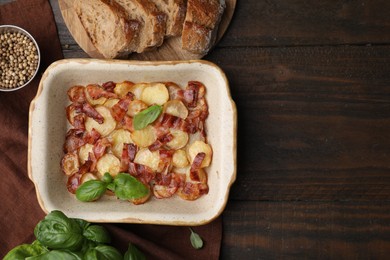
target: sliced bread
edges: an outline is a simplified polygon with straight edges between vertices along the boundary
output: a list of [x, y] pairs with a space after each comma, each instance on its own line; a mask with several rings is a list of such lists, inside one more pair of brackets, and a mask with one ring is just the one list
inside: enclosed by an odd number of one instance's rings
[[128, 53], [129, 46], [133, 46], [138, 37], [138, 33], [141, 23], [135, 19], [129, 19], [123, 7], [122, 7], [114, 1], [108, 0], [74, 0], [74, 6], [75, 10], [92, 43], [101, 54], [106, 58], [114, 58]]
[[183, 24], [186, 13], [186, 4], [187, 0], [152, 0], [157, 7], [163, 12], [167, 15], [166, 34], [166, 36], [180, 36], [183, 28]]
[[136, 52], [141, 53], [159, 46], [163, 43], [166, 27], [166, 22], [167, 16], [157, 8], [155, 4], [149, 0], [115, 0], [118, 4], [124, 8], [127, 13], [128, 18], [138, 20], [141, 22], [140, 27], [139, 36], [137, 40], [136, 48], [129, 48], [129, 52]]
[[182, 48], [192, 53], [205, 55], [211, 48], [215, 42], [218, 30], [219, 23], [226, 6], [225, 0], [188, 0], [187, 5], [187, 10], [182, 33]]

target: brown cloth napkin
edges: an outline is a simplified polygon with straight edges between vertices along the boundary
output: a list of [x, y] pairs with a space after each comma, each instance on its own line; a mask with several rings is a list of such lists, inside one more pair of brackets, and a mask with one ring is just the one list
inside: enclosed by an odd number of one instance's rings
[[[7, 24], [17, 25], [27, 30], [36, 40], [40, 48], [42, 58], [39, 75], [28, 87], [12, 92], [0, 92], [0, 191], [2, 195], [0, 202], [0, 255], [1, 259], [11, 248], [23, 243], [31, 243], [35, 238], [33, 232], [35, 226], [45, 215], [37, 201], [34, 185], [27, 176], [28, 122], [29, 105], [36, 93], [41, 75], [52, 62], [63, 58], [61, 47], [58, 37], [52, 10], [48, 0], [18, 0], [5, 4], [0, 2], [0, 25]], [[205, 246], [199, 250], [192, 248], [189, 238], [190, 232], [188, 227], [178, 226], [145, 225], [135, 224], [104, 224], [111, 234], [112, 244], [123, 253], [127, 250], [129, 242], [133, 243], [146, 254], [148, 259], [219, 259], [222, 234], [222, 221], [220, 217], [209, 224], [192, 228], [204, 239]]]

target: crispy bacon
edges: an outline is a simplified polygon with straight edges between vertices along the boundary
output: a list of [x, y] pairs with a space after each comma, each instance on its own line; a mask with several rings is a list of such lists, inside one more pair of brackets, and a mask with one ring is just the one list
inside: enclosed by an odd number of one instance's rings
[[203, 152], [201, 152], [196, 155], [191, 166], [190, 171], [190, 176], [191, 180], [196, 181], [200, 181], [200, 177], [198, 171], [201, 167], [201, 165], [204, 159], [206, 154]]
[[72, 152], [76, 150], [80, 147], [85, 144], [85, 142], [83, 138], [84, 134], [84, 131], [79, 129], [71, 129], [67, 132], [63, 149], [65, 153]]
[[107, 138], [103, 138], [101, 139], [100, 139], [95, 143], [93, 148], [93, 152], [95, 156], [96, 160], [98, 160], [106, 153], [106, 149], [111, 145], [108, 139]]
[[184, 100], [184, 93], [180, 86], [173, 82], [166, 82], [164, 83], [168, 90], [170, 98], [169, 96], [170, 101], [171, 100], [176, 100], [174, 99], [180, 100]]
[[181, 190], [180, 191], [179, 196], [184, 199], [187, 200], [196, 200], [200, 195], [199, 185], [197, 183], [185, 182], [185, 183]]
[[134, 131], [133, 120], [130, 116], [126, 115], [125, 115], [121, 121], [121, 126], [122, 124], [123, 129], [128, 130], [131, 132], [133, 132]]
[[126, 113], [128, 110], [129, 105], [133, 99], [134, 96], [130, 91], [124, 98], [120, 99], [118, 103], [113, 106], [111, 110], [113, 116], [116, 121], [121, 121], [124, 117], [126, 114]]
[[84, 90], [84, 87], [79, 85], [78, 85], [71, 87], [67, 92], [69, 98], [71, 102], [76, 103], [82, 103], [86, 102], [86, 98]]
[[67, 183], [67, 187], [68, 191], [72, 193], [72, 194], [76, 194], [75, 193], [81, 182], [81, 176], [83, 176], [79, 173], [75, 173], [69, 177]]
[[172, 134], [168, 133], [167, 133], [158, 138], [155, 142], [148, 147], [150, 151], [156, 151], [163, 147], [165, 144], [169, 142], [174, 138]]
[[101, 98], [101, 97], [110, 98], [115, 98], [118, 96], [114, 93], [110, 92], [96, 84], [89, 84], [88, 86], [87, 84], [86, 90], [91, 98], [95, 100]]
[[95, 108], [88, 103], [84, 103], [82, 107], [82, 110], [87, 116], [92, 118], [100, 124], [102, 124], [104, 122], [104, 118], [97, 112]]
[[96, 142], [100, 137], [101, 136], [99, 132], [93, 128], [91, 131], [85, 134], [83, 139], [84, 139], [85, 142], [91, 144], [95, 144]]
[[72, 124], [75, 129], [85, 130], [85, 116], [83, 114], [79, 114], [75, 116], [73, 120], [73, 124]]
[[102, 84], [103, 89], [105, 89], [105, 90], [110, 92], [114, 92], [114, 87], [115, 89], [116, 85], [113, 81], [109, 81]]
[[121, 171], [128, 171], [130, 162], [133, 162], [135, 158], [135, 156], [137, 152], [137, 147], [135, 144], [129, 143], [124, 143], [122, 152], [121, 161]]
[[147, 185], [148, 185], [150, 181], [154, 179], [155, 175], [152, 169], [147, 166], [131, 162], [129, 164], [129, 173], [143, 183]]

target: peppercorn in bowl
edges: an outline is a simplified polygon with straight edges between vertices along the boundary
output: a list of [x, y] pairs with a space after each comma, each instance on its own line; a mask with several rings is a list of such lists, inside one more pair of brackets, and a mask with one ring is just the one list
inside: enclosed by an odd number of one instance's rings
[[31, 34], [30, 34], [25, 30], [19, 27], [12, 25], [0, 25], [0, 91], [14, 91], [22, 88], [31, 82], [38, 72], [40, 63], [40, 51], [37, 43]]
[[65, 59], [54, 63], [44, 72], [36, 96], [30, 106], [28, 164], [29, 177], [34, 182], [39, 203], [44, 211], [60, 210], [69, 216], [99, 222], [143, 223], [173, 225], [199, 225], [208, 223], [221, 214], [227, 202], [230, 189], [236, 177], [236, 138], [237, 124], [235, 104], [231, 97], [228, 82], [224, 73], [218, 66], [206, 61], [163, 61], [159, 62], [81, 59]]

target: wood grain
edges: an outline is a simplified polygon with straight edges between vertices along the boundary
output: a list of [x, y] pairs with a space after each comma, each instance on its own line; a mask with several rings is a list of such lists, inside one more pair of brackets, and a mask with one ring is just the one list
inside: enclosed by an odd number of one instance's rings
[[216, 50], [209, 56], [209, 60], [216, 62], [223, 68], [229, 78], [233, 98], [236, 103], [238, 112], [238, 178], [233, 188], [231, 197], [235, 199], [266, 200], [381, 200], [390, 198], [390, 135], [390, 67], [385, 65], [390, 53], [390, 46], [354, 47], [350, 46], [340, 47], [323, 46], [312, 47], [230, 49], [227, 57], [223, 49]]
[[389, 222], [390, 202], [366, 203], [340, 202], [327, 203], [299, 202], [275, 202], [240, 201], [230, 202], [224, 213], [224, 235], [221, 258], [226, 260], [233, 259], [387, 259], [390, 252], [390, 231]]
[[[90, 40], [73, 7], [74, 0], [59, 0], [59, 7], [66, 25], [75, 40], [84, 51], [92, 58], [104, 58], [94, 46]], [[131, 54], [125, 58], [136, 60], [182, 60], [201, 59], [204, 55], [193, 54], [181, 48], [181, 37], [171, 37], [164, 40], [164, 43], [158, 48], [154, 50], [145, 52], [140, 54], [136, 53]], [[236, 0], [226, 0], [226, 8], [219, 25], [217, 38], [215, 44], [217, 44], [222, 37], [228, 27], [233, 15], [236, 3]]]
[[[390, 68], [390, 17], [388, 13], [390, 2], [383, 0], [364, 1], [360, 0], [338, 1], [271, 0], [267, 1], [246, 0], [237, 2], [233, 19], [222, 39], [215, 49], [203, 58], [216, 63], [225, 71], [238, 112], [238, 159], [237, 180], [232, 188], [228, 205], [223, 214], [224, 236], [221, 251], [221, 259], [387, 259], [390, 252]], [[56, 15], [66, 58], [86, 55], [78, 46], [67, 31], [61, 16]], [[51, 0], [55, 10], [56, 1]]]

